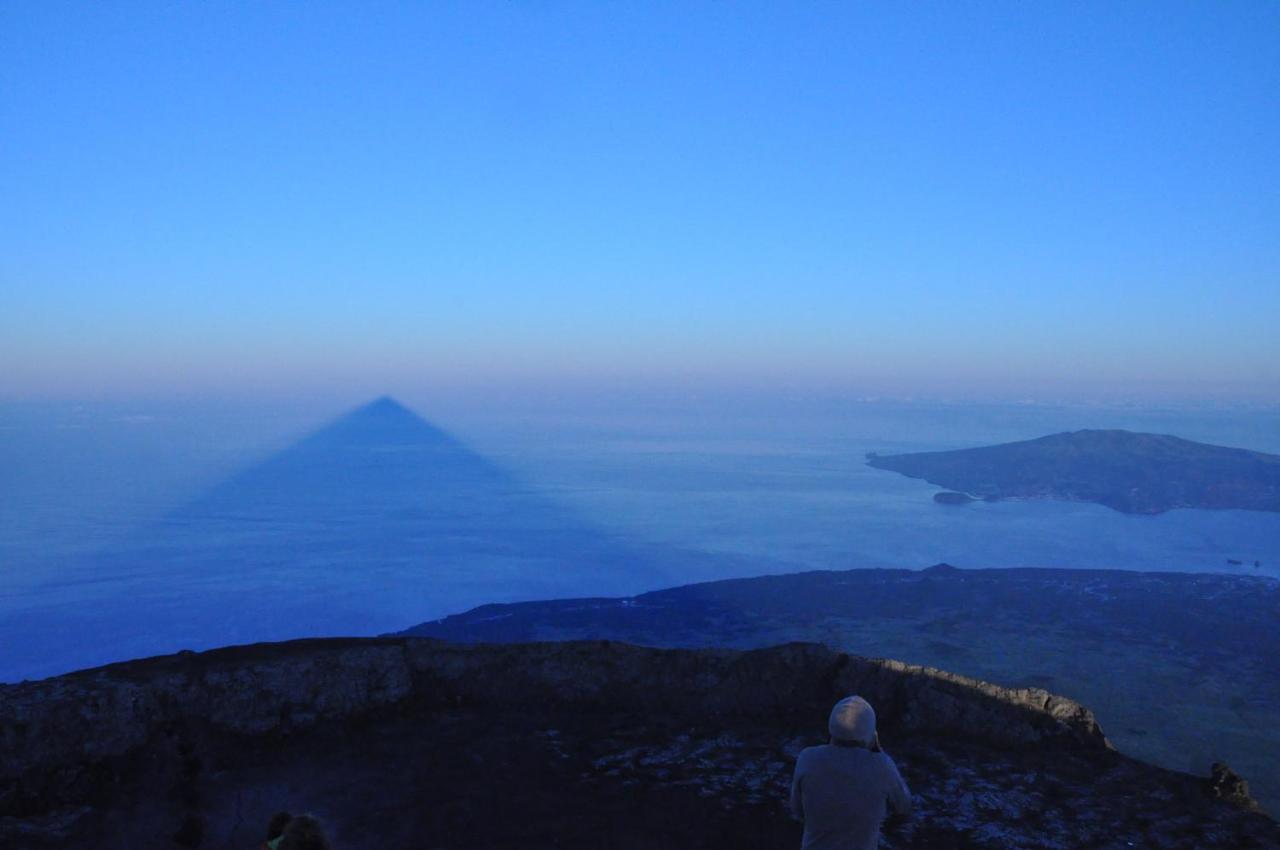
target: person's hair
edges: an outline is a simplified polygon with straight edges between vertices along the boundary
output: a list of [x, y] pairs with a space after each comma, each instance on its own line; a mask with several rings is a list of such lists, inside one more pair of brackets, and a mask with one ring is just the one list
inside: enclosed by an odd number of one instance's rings
[[266, 839], [270, 841], [281, 836], [293, 817], [288, 811], [279, 811], [270, 818], [268, 825]]
[[291, 819], [284, 831], [279, 850], [333, 850], [330, 843], [319, 820], [309, 815], [301, 815]]

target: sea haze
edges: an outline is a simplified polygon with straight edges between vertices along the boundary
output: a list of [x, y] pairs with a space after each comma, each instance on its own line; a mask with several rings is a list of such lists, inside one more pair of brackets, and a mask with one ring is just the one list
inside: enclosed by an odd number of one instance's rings
[[488, 602], [589, 595], [624, 595], [692, 581], [829, 568], [924, 567], [942, 560], [965, 567], [1033, 566], [1280, 574], [1280, 515], [1245, 511], [1174, 511], [1156, 516], [1130, 516], [1096, 505], [1035, 500], [946, 506], [932, 502], [935, 486], [865, 465], [865, 454], [961, 448], [1092, 427], [1120, 427], [1272, 452], [1280, 451], [1280, 415], [1272, 411], [1140, 411], [1101, 407], [985, 406], [864, 401], [821, 405], [670, 406], [641, 413], [514, 413], [454, 408], [436, 421], [428, 403], [413, 405], [430, 423], [388, 400], [339, 418], [311, 408], [273, 416], [225, 415], [216, 423], [186, 411], [0, 410], [0, 506], [0, 680], [35, 677], [139, 655], [266, 639], [391, 631]]

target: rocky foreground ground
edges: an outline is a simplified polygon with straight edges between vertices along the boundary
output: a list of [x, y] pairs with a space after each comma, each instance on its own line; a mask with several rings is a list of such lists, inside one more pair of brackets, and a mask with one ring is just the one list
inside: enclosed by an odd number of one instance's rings
[[1260, 576], [1053, 569], [960, 569], [939, 565], [922, 571], [862, 569], [767, 576], [688, 585], [621, 599], [570, 599], [487, 606], [409, 629], [405, 634], [461, 642], [513, 642], [602, 639], [667, 648], [723, 647], [753, 649], [797, 641], [821, 643], [850, 653], [891, 657], [1013, 687], [1039, 687], [1088, 705], [1121, 752], [1175, 770], [1207, 775], [1214, 762], [1227, 762], [1249, 779], [1253, 792], [1270, 813], [1280, 809], [1280, 581]]
[[1215, 780], [1155, 768], [1115, 752], [1087, 708], [1037, 689], [1003, 689], [932, 669], [847, 655], [808, 643], [751, 651], [646, 649], [609, 642], [460, 646], [424, 638], [318, 640], [258, 645], [136, 661], [0, 689], [0, 846], [8, 848], [253, 848], [269, 815], [278, 808], [314, 812], [331, 824], [339, 848], [781, 848], [798, 846], [800, 830], [783, 809], [794, 755], [820, 740], [832, 701], [859, 692], [877, 704], [884, 738], [916, 796], [916, 812], [886, 835], [890, 848], [1280, 848], [1280, 826], [1259, 812], [1233, 775], [1221, 771]]

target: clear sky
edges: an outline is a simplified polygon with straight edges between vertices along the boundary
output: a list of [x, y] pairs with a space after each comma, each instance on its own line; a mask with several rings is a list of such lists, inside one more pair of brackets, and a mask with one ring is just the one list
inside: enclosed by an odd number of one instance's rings
[[807, 387], [857, 393], [994, 397], [1105, 395], [1277, 401], [1280, 390], [1280, 3], [550, 3], [61, 3], [43, 0], [0, 4], [0, 399], [335, 393], [353, 397], [434, 387]]

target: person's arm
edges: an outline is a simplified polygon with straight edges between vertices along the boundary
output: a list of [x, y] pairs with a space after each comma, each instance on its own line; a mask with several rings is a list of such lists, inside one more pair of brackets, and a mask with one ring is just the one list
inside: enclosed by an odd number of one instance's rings
[[790, 798], [790, 810], [794, 819], [804, 822], [803, 799], [803, 791], [802, 786], [803, 782], [802, 765], [801, 761], [798, 757], [791, 787]]
[[902, 778], [893, 760], [886, 754], [881, 753], [889, 773], [889, 785], [888, 802], [891, 809], [897, 815], [906, 815], [910, 812], [912, 805], [910, 792], [905, 782]]

